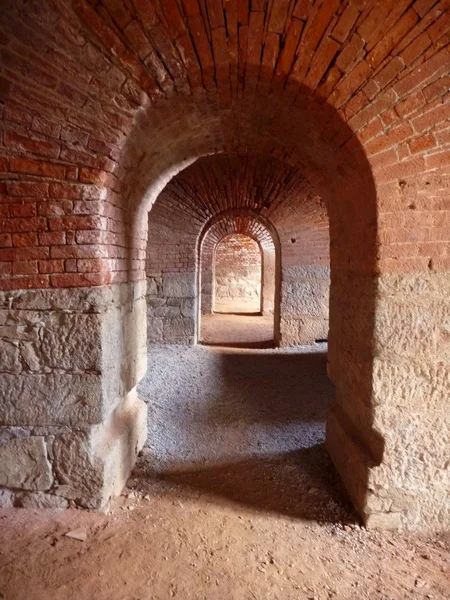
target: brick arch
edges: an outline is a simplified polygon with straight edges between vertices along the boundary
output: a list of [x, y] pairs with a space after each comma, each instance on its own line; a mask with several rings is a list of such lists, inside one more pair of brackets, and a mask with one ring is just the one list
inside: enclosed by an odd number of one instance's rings
[[[445, 321], [448, 293], [448, 213], [449, 138], [448, 134], [449, 10], [444, 2], [256, 2], [120, 2], [54, 1], [43, 4], [8, 0], [1, 7], [3, 24], [1, 89], [3, 133], [0, 158], [2, 195], [1, 222], [3, 307], [12, 323], [27, 316], [9, 313], [17, 308], [37, 312], [50, 331], [65, 328], [46, 311], [63, 312], [67, 329], [94, 332], [87, 362], [65, 355], [63, 349], [30, 363], [9, 355], [13, 377], [6, 373], [7, 396], [15, 400], [0, 412], [5, 427], [27, 424], [58, 428], [56, 467], [86, 505], [99, 505], [120, 487], [121, 478], [113, 479], [111, 461], [99, 471], [89, 449], [95, 428], [103, 428], [105, 440], [113, 429], [112, 414], [132, 429], [133, 418], [119, 400], [132, 391], [143, 369], [136, 347], [142, 345], [132, 306], [144, 302], [139, 285], [110, 289], [143, 278], [147, 210], [170, 177], [197, 157], [233, 149], [270, 154], [303, 171], [329, 208], [332, 272], [330, 373], [337, 386], [337, 402], [329, 421], [328, 446], [357, 506], [369, 522], [383, 526], [444, 527], [449, 521], [445, 448], [436, 442], [435, 431], [450, 429], [442, 417], [446, 407], [448, 366]], [[92, 469], [91, 488], [66, 466], [75, 442]], [[125, 325], [113, 327], [115, 355], [96, 331], [106, 318], [114, 323], [126, 313]], [[41, 377], [40, 400], [31, 414], [22, 391], [37, 374]], [[70, 438], [63, 427], [88, 426], [90, 433]], [[419, 474], [413, 483], [403, 474], [410, 463]], [[75, 318], [64, 313], [68, 296], [78, 312]], [[128, 467], [134, 459], [121, 436]], [[13, 347], [26, 354], [19, 333]], [[57, 373], [63, 355], [66, 379]], [[432, 447], [429, 465], [420, 459]], [[79, 395], [89, 399], [81, 411]], [[44, 455], [42, 440], [34, 440]]]
[[[199, 310], [200, 314], [207, 314], [213, 312], [214, 302], [214, 255], [217, 244], [227, 236], [235, 233], [239, 233], [250, 237], [258, 243], [262, 256], [262, 302], [261, 309], [263, 314], [274, 314], [274, 344], [280, 344], [280, 288], [281, 266], [281, 251], [280, 242], [277, 231], [270, 221], [253, 211], [248, 209], [231, 208], [216, 214], [205, 224], [198, 239], [198, 280]], [[198, 328], [201, 323], [199, 315]], [[198, 329], [197, 338], [201, 334]]]
[[[142, 126], [137, 137], [138, 148], [130, 146], [129, 151], [141, 157], [138, 168], [132, 176], [138, 185], [130, 186], [128, 201], [131, 211], [136, 210], [134, 219], [136, 238], [145, 237], [146, 213], [160, 191], [161, 180], [153, 174], [161, 168], [144, 149], [147, 140], [151, 137], [159, 147], [158, 137], [161, 131], [161, 142], [167, 136], [175, 140], [170, 145], [170, 156], [164, 156], [164, 151], [158, 154], [158, 160], [171, 161], [175, 152], [177, 157], [171, 167], [163, 167], [167, 176], [166, 183], [179, 172], [179, 165], [189, 157], [189, 161], [215, 154], [257, 154], [278, 160], [299, 172], [336, 215], [341, 233], [345, 227], [354, 229], [355, 223], [366, 228], [366, 236], [352, 236], [350, 247], [344, 248], [342, 241], [345, 236], [341, 234], [341, 243], [333, 246], [343, 253], [342, 261], [355, 263], [363, 256], [375, 263], [376, 197], [372, 169], [361, 145], [357, 144], [352, 150], [338, 147], [323, 134], [335, 110], [327, 104], [318, 109], [314, 104], [303, 107], [292, 106], [286, 99], [261, 96], [250, 103], [245, 99], [223, 112], [218, 101], [197, 101], [194, 106], [188, 101], [182, 104], [183, 117], [178, 115], [178, 98], [161, 106], [162, 129], [158, 131], [152, 122]], [[368, 198], [363, 205], [360, 200], [365, 192]], [[338, 115], [341, 125], [349, 129]], [[371, 189], [372, 193], [367, 195], [366, 189]], [[175, 114], [175, 123], [170, 122]], [[339, 202], [346, 203], [341, 208]], [[357, 271], [361, 267], [354, 264]]]

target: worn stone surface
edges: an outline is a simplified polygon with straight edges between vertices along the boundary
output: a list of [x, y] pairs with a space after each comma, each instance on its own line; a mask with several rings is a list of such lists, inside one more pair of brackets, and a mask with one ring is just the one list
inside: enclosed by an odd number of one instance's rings
[[164, 323], [164, 340], [169, 343], [184, 343], [191, 344], [194, 342], [195, 320], [191, 318], [180, 317], [167, 320]]
[[92, 428], [85, 432], [73, 432], [56, 437], [53, 444], [54, 466], [59, 485], [57, 491], [60, 496], [70, 499], [87, 508], [98, 508], [101, 504], [101, 491], [103, 483], [103, 465], [101, 461], [96, 461], [92, 444]]
[[2, 321], [0, 328], [0, 348], [3, 352], [0, 367], [0, 383], [4, 399], [0, 406], [0, 425], [85, 425], [101, 421], [114, 407], [122, 396], [135, 386], [146, 369], [146, 317], [145, 284], [128, 285], [119, 285], [108, 288], [90, 290], [82, 289], [74, 290], [69, 302], [67, 290], [44, 290], [38, 300], [26, 291], [3, 293], [0, 298]]
[[126, 304], [108, 311], [103, 318], [101, 331], [102, 365], [101, 369], [104, 401], [102, 414], [104, 418], [117, 404], [118, 400], [124, 396], [135, 387], [145, 372], [146, 368], [146, 350], [147, 346], [146, 339], [146, 303], [145, 296], [140, 296], [129, 300]]
[[31, 509], [66, 509], [69, 505], [68, 501], [64, 498], [55, 495], [39, 492], [35, 493], [21, 493], [17, 495], [16, 506]]
[[280, 342], [282, 346], [291, 346], [299, 344], [311, 344], [318, 340], [328, 340], [329, 316], [329, 267], [325, 265], [306, 265], [295, 267], [282, 267], [281, 299], [280, 316], [280, 326], [281, 338]]
[[[91, 508], [104, 505], [113, 493], [117, 493], [132, 466], [138, 444], [127, 450], [125, 440], [133, 440], [136, 418], [141, 429], [145, 418], [129, 409], [121, 427], [116, 414], [125, 414], [123, 398], [134, 388], [146, 369], [146, 315], [145, 282], [131, 285], [118, 285], [102, 289], [54, 290], [44, 291], [38, 298], [26, 291], [0, 295], [0, 335], [3, 353], [0, 368], [0, 384], [2, 392], [0, 409], [0, 485], [19, 491], [29, 490], [48, 491], [48, 494], [19, 494], [16, 499], [21, 505], [29, 507], [67, 507], [67, 499]], [[102, 444], [98, 431], [104, 431]], [[53, 485], [53, 468], [57, 479]], [[116, 468], [121, 475], [113, 475]]]
[[[0, 291], [0, 310], [59, 311], [69, 311], [87, 313], [105, 312], [115, 305], [121, 305], [129, 299], [130, 293], [128, 284], [119, 284], [114, 286], [41, 289], [37, 295], [34, 290], [16, 290]], [[145, 293], [145, 282], [137, 282], [134, 286], [134, 295]]]
[[[31, 428], [17, 427], [0, 427], [0, 446], [14, 439], [21, 438], [25, 438], [30, 436], [32, 432]], [[40, 435], [40, 433], [33, 428], [34, 435]]]
[[[149, 277], [149, 285], [147, 289], [147, 338], [149, 343], [178, 343], [191, 345], [195, 341], [196, 331], [195, 325], [196, 319], [196, 273], [189, 272], [187, 273], [165, 273], [157, 277]], [[143, 340], [144, 347], [147, 340]]]
[[341, 283], [348, 288], [348, 301], [340, 307], [341, 323], [355, 331], [348, 352], [359, 344], [360, 365], [367, 356], [372, 362], [370, 369], [359, 367], [344, 368], [339, 355], [335, 351], [335, 339], [331, 339], [329, 371], [338, 389], [335, 407], [328, 418], [327, 437], [328, 448], [353, 500], [369, 526], [387, 528], [417, 528], [442, 529], [450, 525], [450, 418], [448, 407], [450, 384], [448, 357], [448, 294], [450, 277], [430, 272], [411, 275], [389, 274]]
[[304, 317], [297, 319], [282, 318], [281, 323], [281, 334], [280, 345], [283, 347], [289, 347], [306, 344], [313, 344], [318, 341], [323, 341], [328, 339], [328, 335], [329, 327], [327, 318]]
[[[101, 318], [99, 314], [87, 314], [58, 310], [47, 310], [43, 311], [29, 310], [10, 310], [5, 312], [4, 324], [0, 326], [1, 348], [5, 357], [5, 361], [2, 365], [2, 370], [11, 373], [29, 372], [44, 373], [49, 373], [56, 369], [74, 371], [99, 371], [101, 350], [97, 343]], [[90, 335], [86, 335], [86, 331], [90, 331]]]
[[5, 489], [0, 489], [0, 508], [12, 508], [14, 505], [15, 498], [15, 494], [11, 490]]
[[101, 493], [101, 505], [106, 505], [110, 499], [121, 493], [135, 464], [137, 457], [144, 445], [147, 435], [147, 406], [138, 396], [134, 390], [127, 395], [120, 405], [112, 414], [109, 420], [100, 427], [97, 427], [93, 433], [94, 452], [97, 459], [103, 461], [103, 485]]
[[162, 280], [162, 293], [165, 298], [192, 298], [196, 296], [195, 281], [195, 273], [188, 272], [186, 273], [168, 273], [163, 275]]
[[0, 424], [5, 425], [61, 425], [65, 424], [78, 425], [84, 425], [100, 421], [102, 414], [102, 380], [99, 374], [83, 373], [77, 374], [56, 372], [48, 374], [34, 374], [24, 373], [17, 375], [6, 373], [0, 374], [0, 383], [4, 399], [0, 405]]
[[50, 488], [53, 482], [52, 468], [48, 459], [47, 450], [44, 438], [40, 436], [32, 436], [34, 437], [20, 438], [13, 439], [5, 443], [0, 446], [0, 485], [9, 488], [29, 490], [46, 490]]
[[120, 494], [133, 467], [138, 453], [144, 444], [147, 427], [147, 410], [145, 405], [132, 391], [103, 423], [91, 427], [83, 432], [71, 432], [56, 436], [53, 444], [54, 468], [59, 483], [55, 491], [58, 496], [73, 501], [86, 508], [101, 508], [107, 505], [111, 497]]

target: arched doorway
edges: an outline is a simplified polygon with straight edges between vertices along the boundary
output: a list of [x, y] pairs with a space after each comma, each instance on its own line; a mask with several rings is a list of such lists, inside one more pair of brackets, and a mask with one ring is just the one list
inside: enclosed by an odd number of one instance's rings
[[[278, 236], [272, 225], [264, 218], [254, 212], [244, 209], [230, 209], [219, 213], [204, 226], [198, 242], [198, 288], [199, 292], [198, 339], [204, 342], [242, 345], [255, 343], [263, 347], [277, 344], [279, 340], [280, 265], [281, 261]], [[223, 312], [217, 300], [217, 251], [223, 241], [238, 235], [253, 242], [255, 266], [258, 277], [258, 283], [253, 282], [253, 290], [259, 286], [259, 294], [254, 293], [253, 302], [253, 311], [255, 315], [251, 318], [242, 314], [238, 316], [225, 318], [213, 314]], [[248, 304], [243, 306], [242, 296], [238, 296], [235, 301], [234, 313], [249, 313]], [[250, 266], [245, 264], [239, 272], [247, 276]], [[201, 330], [202, 324], [207, 324], [207, 329], [202, 336]], [[230, 303], [222, 300], [222, 306], [230, 307]], [[224, 271], [228, 272], [229, 264], [224, 264]], [[250, 260], [245, 255], [245, 263]], [[217, 334], [211, 335], [215, 330]]]

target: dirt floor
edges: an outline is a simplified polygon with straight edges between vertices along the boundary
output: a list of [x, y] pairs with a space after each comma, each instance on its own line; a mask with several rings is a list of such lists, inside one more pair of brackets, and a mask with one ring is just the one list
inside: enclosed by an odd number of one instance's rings
[[[127, 488], [107, 515], [75, 511], [0, 510], [0, 598], [8, 600], [224, 600], [406, 600], [413, 599], [450, 600], [450, 536], [368, 531], [361, 527], [344, 494], [323, 445], [325, 411], [334, 390], [327, 379], [325, 346], [318, 346], [297, 351], [225, 349], [198, 346], [192, 349], [155, 347], [150, 350], [148, 375], [138, 390], [149, 403], [149, 439]], [[64, 534], [81, 528], [85, 541], [69, 538]]]
[[210, 315], [203, 315], [201, 318], [200, 337], [201, 343], [208, 345], [216, 345], [224, 347], [269, 348], [273, 346], [274, 330], [274, 320], [273, 316], [258, 316], [242, 314], [233, 314], [218, 313]]

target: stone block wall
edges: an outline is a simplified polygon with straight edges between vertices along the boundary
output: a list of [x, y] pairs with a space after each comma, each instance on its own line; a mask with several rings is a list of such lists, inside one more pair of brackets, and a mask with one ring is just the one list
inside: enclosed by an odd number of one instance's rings
[[216, 246], [214, 258], [215, 295], [214, 311], [219, 312], [260, 312], [262, 296], [261, 292], [262, 284], [262, 254], [257, 242], [250, 238], [239, 234], [235, 234], [225, 238]]
[[147, 337], [148, 343], [174, 343], [190, 345], [195, 342], [196, 318], [196, 310], [197, 304], [196, 295], [196, 272], [178, 272], [174, 273], [163, 273], [158, 276], [148, 277], [147, 310], [148, 333]]
[[92, 508], [102, 507], [119, 492], [145, 439], [146, 425], [146, 409], [133, 390], [146, 369], [145, 310], [145, 283], [132, 285], [118, 285], [105, 288], [87, 288], [43, 290], [37, 295], [30, 291], [8, 291], [0, 294], [0, 382], [2, 393], [0, 408], [0, 502], [4, 505], [63, 507], [74, 505]]
[[289, 346], [303, 344], [309, 344], [319, 341], [328, 340], [329, 318], [330, 269], [328, 265], [311, 265], [286, 268], [282, 272], [281, 295], [281, 305], [280, 309], [281, 319], [280, 327], [282, 336], [282, 346]]
[[[450, 518], [450, 501], [449, 440], [450, 420], [448, 408], [448, 390], [449, 341], [450, 279], [446, 273], [386, 274], [378, 276], [353, 276], [349, 278], [336, 273], [336, 286], [343, 290], [338, 302], [331, 307], [332, 333], [329, 350], [329, 375], [336, 385], [337, 395], [327, 421], [327, 448], [344, 482], [354, 504], [369, 526], [384, 528], [419, 528], [438, 529]], [[344, 345], [341, 338], [345, 333], [349, 336]], [[359, 360], [356, 364], [350, 359], [356, 354]], [[374, 370], [365, 366], [372, 361]]]

